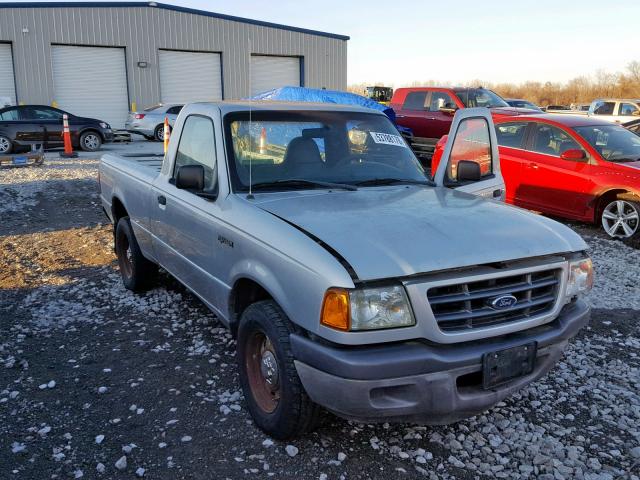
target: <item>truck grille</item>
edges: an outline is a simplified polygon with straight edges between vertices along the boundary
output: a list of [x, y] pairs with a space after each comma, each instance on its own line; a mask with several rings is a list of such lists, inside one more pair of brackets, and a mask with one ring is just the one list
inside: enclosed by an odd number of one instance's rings
[[[439, 328], [444, 332], [466, 331], [470, 329], [480, 328], [519, 321], [550, 312], [554, 307], [558, 296], [562, 273], [562, 269], [551, 269], [483, 280], [433, 287], [427, 291], [427, 297]], [[505, 295], [512, 295], [517, 301], [513, 305], [500, 309], [490, 306], [491, 301]]]

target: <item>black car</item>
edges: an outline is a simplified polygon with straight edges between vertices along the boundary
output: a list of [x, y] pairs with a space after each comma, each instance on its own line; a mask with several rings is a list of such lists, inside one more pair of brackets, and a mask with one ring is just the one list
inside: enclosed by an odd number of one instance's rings
[[88, 151], [97, 151], [103, 143], [113, 141], [113, 133], [109, 124], [100, 120], [75, 116], [57, 108], [43, 105], [22, 105], [7, 107], [0, 110], [0, 154], [7, 154], [17, 150], [24, 150], [35, 144], [42, 144], [44, 148], [58, 147], [63, 146], [63, 114], [67, 113], [68, 117], [71, 137], [73, 147]]

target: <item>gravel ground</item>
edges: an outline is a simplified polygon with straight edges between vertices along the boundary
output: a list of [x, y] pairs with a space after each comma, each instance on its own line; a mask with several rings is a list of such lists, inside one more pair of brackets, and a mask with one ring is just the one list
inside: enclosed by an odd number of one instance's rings
[[364, 425], [344, 421], [328, 415], [319, 431], [290, 443], [273, 442], [254, 426], [244, 406], [235, 365], [235, 341], [201, 303], [170, 277], [164, 275], [156, 288], [142, 296], [132, 294], [122, 287], [113, 254], [110, 228], [98, 204], [95, 159], [65, 160], [50, 158], [43, 168], [0, 169], [0, 419], [0, 479], [93, 478], [212, 479], [233, 478], [445, 478], [638, 479], [640, 475], [640, 295], [640, 252], [607, 239], [594, 227], [574, 225], [589, 243], [597, 272], [596, 286], [589, 299], [594, 308], [591, 325], [573, 341], [564, 358], [549, 375], [483, 414], [447, 427], [427, 427], [405, 424]]

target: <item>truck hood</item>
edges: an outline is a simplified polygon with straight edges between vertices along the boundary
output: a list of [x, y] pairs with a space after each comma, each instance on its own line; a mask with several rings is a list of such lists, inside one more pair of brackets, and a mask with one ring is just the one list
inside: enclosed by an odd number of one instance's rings
[[359, 280], [368, 280], [406, 276], [440, 270], [575, 251], [585, 250], [587, 246], [577, 234], [567, 227], [552, 220], [500, 202], [484, 200], [475, 196], [442, 188], [393, 186], [395, 187], [362, 188], [357, 191], [341, 191], [287, 192], [279, 194], [258, 194], [254, 201], [257, 206], [320, 240], [344, 258], [354, 269]]

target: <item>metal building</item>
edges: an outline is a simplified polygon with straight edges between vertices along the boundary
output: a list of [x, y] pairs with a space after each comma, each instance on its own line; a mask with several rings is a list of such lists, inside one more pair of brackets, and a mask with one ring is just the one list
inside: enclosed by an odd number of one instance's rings
[[347, 41], [350, 37], [152, 2], [66, 2], [38, 3], [0, 3], [0, 99], [7, 97], [14, 103], [56, 105], [77, 115], [103, 119], [117, 128], [122, 127], [129, 110], [159, 103], [236, 99], [284, 85], [298, 85], [316, 88], [345, 89], [347, 76]]

